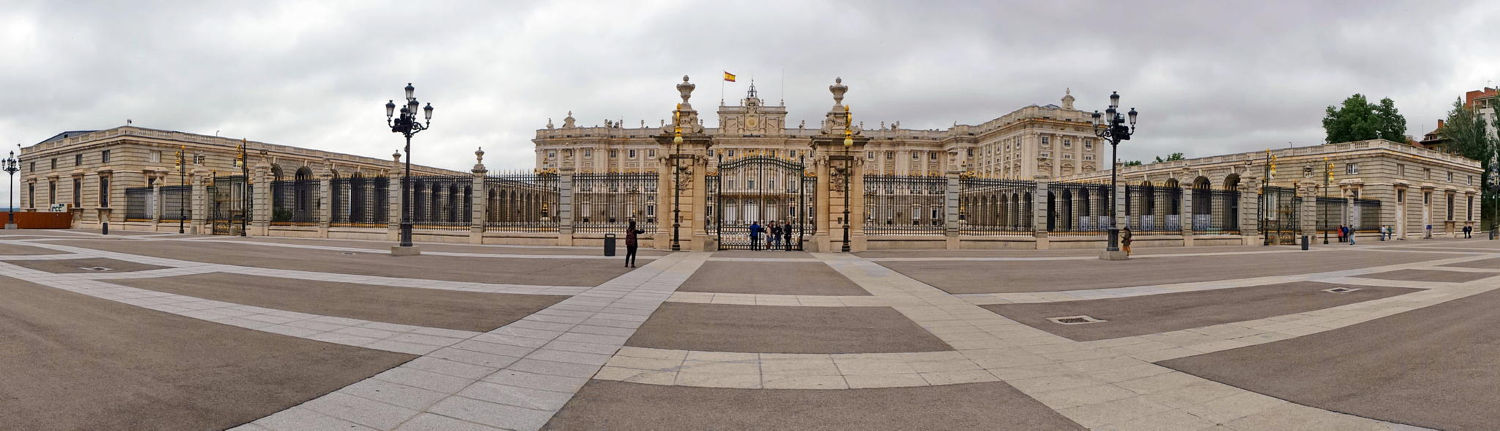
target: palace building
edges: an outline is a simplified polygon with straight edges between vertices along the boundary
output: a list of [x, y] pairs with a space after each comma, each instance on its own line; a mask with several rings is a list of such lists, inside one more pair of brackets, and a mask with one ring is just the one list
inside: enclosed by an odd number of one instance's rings
[[[957, 125], [945, 130], [902, 129], [899, 122], [869, 130], [859, 121], [853, 129], [870, 140], [862, 151], [867, 174], [937, 176], [953, 168], [989, 177], [1021, 179], [1042, 179], [1098, 172], [1107, 162], [1107, 150], [1093, 134], [1089, 113], [1074, 108], [1074, 97], [1067, 90], [1059, 105], [1027, 106], [977, 125]], [[667, 126], [626, 128], [619, 122], [606, 121], [603, 126], [579, 126], [570, 111], [559, 129], [549, 121], [546, 128], [537, 130], [534, 140], [537, 169], [570, 169], [577, 172], [636, 172], [656, 169], [659, 157], [656, 139]], [[827, 121], [810, 129], [803, 119], [790, 126], [785, 105], [765, 105], [753, 83], [738, 106], [720, 105], [717, 110], [718, 126], [702, 128], [714, 141], [711, 158], [735, 159], [749, 155], [762, 155], [793, 160], [810, 154], [812, 137], [826, 133]], [[840, 78], [833, 86], [848, 91]]]

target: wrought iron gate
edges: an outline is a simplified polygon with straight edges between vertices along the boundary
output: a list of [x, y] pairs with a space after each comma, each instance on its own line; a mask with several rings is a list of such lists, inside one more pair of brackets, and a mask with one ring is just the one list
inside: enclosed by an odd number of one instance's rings
[[[718, 249], [765, 249], [769, 244], [770, 225], [773, 221], [779, 226], [790, 226], [793, 231], [789, 241], [784, 232], [778, 240], [777, 249], [803, 250], [803, 242], [816, 231], [813, 215], [817, 177], [807, 174], [802, 160], [794, 161], [765, 156], [753, 156], [726, 162], [720, 157], [717, 172], [706, 175], [707, 207], [704, 233], [717, 237]], [[762, 227], [762, 233], [752, 240], [750, 234], [751, 225], [757, 223]]]
[[249, 221], [249, 212], [251, 205], [249, 201], [250, 189], [243, 176], [215, 177], [213, 183], [207, 190], [210, 206], [209, 211], [212, 234], [239, 236]]

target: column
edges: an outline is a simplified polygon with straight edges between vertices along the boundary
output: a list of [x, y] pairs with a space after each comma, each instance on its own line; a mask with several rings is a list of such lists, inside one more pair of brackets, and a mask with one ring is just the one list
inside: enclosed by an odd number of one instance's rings
[[209, 208], [207, 195], [206, 184], [208, 177], [203, 175], [203, 171], [199, 168], [194, 170], [189, 178], [191, 186], [191, 197], [190, 232], [194, 234], [204, 234], [203, 229], [206, 225], [205, 222], [207, 213]]
[[319, 176], [318, 180], [319, 188], [317, 200], [315, 206], [317, 213], [317, 229], [319, 237], [327, 238], [332, 216], [332, 199], [333, 193], [331, 179], [332, 175], [325, 166]]
[[470, 196], [471, 206], [471, 223], [470, 242], [476, 244], [482, 243], [485, 226], [485, 217], [487, 205], [487, 194], [485, 189], [487, 169], [482, 163], [483, 151], [479, 149], [476, 153], [476, 163], [471, 171], [473, 178]]
[[1193, 223], [1192, 216], [1194, 208], [1193, 205], [1193, 198], [1191, 185], [1180, 185], [1179, 203], [1179, 208], [1180, 212], [1179, 216], [1181, 232], [1184, 246], [1193, 246]]
[[[946, 184], [944, 206], [944, 225], [945, 249], [955, 250], [960, 248], [959, 238], [959, 192], [960, 188], [959, 171], [955, 168], [950, 167], [945, 173]], [[973, 212], [972, 206], [968, 211]], [[967, 217], [973, 217], [970, 213]]]
[[[573, 188], [574, 173], [573, 169], [565, 167], [559, 172], [558, 179], [559, 198], [558, 203], [558, 246], [569, 246], [573, 245], [574, 223], [574, 199]], [[513, 212], [510, 208], [506, 213]]]
[[1037, 249], [1048, 249], [1049, 245], [1047, 223], [1049, 216], [1047, 209], [1047, 196], [1049, 188], [1049, 182], [1044, 180], [1035, 182], [1035, 189], [1033, 193], [1032, 206], [1032, 210], [1031, 214], [1023, 215], [1031, 218], [1034, 228], [1034, 233]]
[[260, 235], [269, 235], [269, 224], [271, 219], [273, 206], [271, 201], [272, 191], [272, 183], [270, 179], [270, 165], [263, 158], [261, 163], [257, 164], [252, 171], [253, 178], [250, 186], [252, 195], [251, 210], [251, 224], [254, 232]]
[[407, 185], [400, 159], [402, 154], [393, 152], [393, 167], [388, 182], [387, 197], [387, 241], [399, 241], [399, 235], [400, 223], [403, 218], [402, 196], [403, 184]]
[[1239, 185], [1240, 198], [1237, 224], [1243, 240], [1243, 245], [1263, 244], [1263, 238], [1259, 231], [1259, 222], [1257, 214], [1260, 197], [1260, 178], [1246, 177]]
[[164, 204], [161, 192], [161, 184], [163, 180], [161, 172], [148, 172], [148, 178], [155, 178], [152, 182], [152, 222], [153, 226], [152, 230], [155, 231], [160, 223], [162, 214], [164, 210]]
[[1113, 227], [1117, 229], [1127, 226], [1126, 219], [1126, 207], [1127, 203], [1126, 194], [1126, 184], [1120, 182], [1114, 188], [1109, 200], [1113, 201]]
[[[1311, 238], [1317, 236], [1317, 229], [1316, 225], [1317, 219], [1317, 198], [1320, 185], [1312, 181], [1304, 181], [1299, 183], [1297, 193], [1302, 198], [1301, 207], [1298, 209], [1299, 213], [1299, 223], [1301, 235], [1307, 235]], [[1296, 241], [1300, 241], [1299, 237]]]

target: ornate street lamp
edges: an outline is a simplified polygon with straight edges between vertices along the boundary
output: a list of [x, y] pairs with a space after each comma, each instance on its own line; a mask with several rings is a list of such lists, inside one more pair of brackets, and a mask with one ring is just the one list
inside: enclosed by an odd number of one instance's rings
[[14, 174], [19, 171], [19, 162], [15, 156], [15, 152], [11, 151], [6, 159], [0, 159], [0, 168], [9, 174], [8, 187], [8, 197], [9, 197], [7, 221], [5, 225], [5, 229], [16, 229], [14, 215]]
[[411, 162], [411, 140], [412, 136], [428, 128], [432, 117], [433, 108], [429, 102], [422, 110], [425, 117], [425, 123], [420, 121], [416, 117], [420, 105], [414, 95], [414, 87], [409, 83], [404, 89], [407, 103], [400, 108], [399, 116], [396, 116], [396, 106], [392, 100], [385, 105], [388, 125], [393, 133], [402, 134], [405, 138], [405, 173], [402, 179], [402, 198], [399, 247], [408, 248], [412, 247], [412, 224], [409, 213]]
[[683, 169], [680, 161], [683, 157], [680, 151], [683, 142], [680, 121], [681, 104], [678, 104], [674, 113], [674, 135], [672, 141], [674, 145], [674, 151], [670, 158], [672, 160], [673, 174], [673, 225], [671, 251], [681, 251], [679, 234], [680, 222], [680, 188], [682, 184], [680, 176]]
[[850, 195], [852, 192], [850, 189], [850, 177], [853, 173], [852, 169], [853, 159], [850, 153], [853, 143], [851, 126], [852, 122], [852, 116], [849, 105], [844, 105], [845, 123], [843, 144], [844, 152], [843, 193], [844, 197], [843, 214], [843, 241], [841, 247], [841, 252], [850, 252]]
[[247, 230], [250, 206], [250, 182], [248, 174], [248, 159], [246, 149], [247, 140], [242, 139], [242, 143], [238, 146], [239, 153], [236, 157], [235, 162], [235, 166], [241, 168], [242, 173], [243, 185], [241, 193], [241, 216], [242, 220], [241, 227], [241, 237], [247, 236]]
[[186, 193], [187, 189], [185, 181], [185, 146], [180, 146], [176, 156], [176, 166], [179, 170], [180, 181], [179, 196], [179, 234], [185, 234], [185, 210], [187, 206], [187, 200]]
[[1115, 223], [1118, 198], [1117, 193], [1117, 176], [1118, 170], [1117, 146], [1121, 141], [1130, 139], [1134, 132], [1138, 113], [1133, 107], [1128, 113], [1128, 126], [1126, 116], [1122, 116], [1118, 111], [1120, 97], [1117, 92], [1111, 92], [1110, 103], [1103, 116], [1097, 110], [1091, 115], [1096, 136], [1108, 140], [1111, 146], [1112, 156], [1110, 199], [1110, 219], [1111, 223], [1108, 232], [1107, 252], [1119, 252], [1119, 229]]

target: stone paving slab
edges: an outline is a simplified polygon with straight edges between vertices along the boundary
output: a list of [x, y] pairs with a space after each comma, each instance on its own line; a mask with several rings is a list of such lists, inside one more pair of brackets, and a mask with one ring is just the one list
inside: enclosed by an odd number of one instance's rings
[[[21, 260], [7, 261], [18, 266], [53, 273], [86, 273], [95, 274], [145, 271], [164, 269], [168, 267], [104, 258], [83, 258], [79, 259]], [[102, 270], [98, 268], [107, 268]]]
[[1444, 267], [1476, 268], [1483, 269], [1500, 270], [1500, 258], [1491, 258], [1493, 259], [1488, 259], [1442, 265]]
[[43, 248], [24, 245], [4, 243], [0, 243], [0, 255], [10, 256], [27, 255], [42, 255], [53, 254], [57, 252]]
[[212, 273], [174, 277], [115, 281], [119, 284], [156, 291], [268, 308], [314, 314], [420, 326], [482, 332], [498, 328], [563, 300], [567, 296], [502, 294], [379, 286], [234, 274]]
[[0, 276], [0, 288], [6, 299], [0, 303], [0, 346], [1, 401], [0, 429], [129, 429], [184, 430], [222, 429], [245, 423], [375, 374], [413, 358], [409, 355], [337, 345], [229, 326], [90, 297]]
[[548, 260], [542, 263], [532, 259], [511, 259], [424, 255], [397, 258], [384, 253], [346, 254], [337, 251], [185, 241], [123, 241], [69, 240], [66, 245], [92, 249], [198, 262], [229, 264], [276, 269], [328, 272], [389, 277], [415, 277], [449, 281], [574, 286], [593, 286], [630, 271], [617, 261], [593, 259]]
[[890, 307], [764, 307], [740, 305], [665, 303], [651, 316], [626, 343], [627, 346], [667, 349], [734, 352], [777, 353], [874, 353], [948, 351], [953, 349]]
[[1409, 263], [1464, 256], [1460, 254], [1429, 254], [1375, 253], [1352, 250], [1343, 252], [1325, 252], [1253, 254], [1241, 256], [1197, 256], [1154, 259], [1148, 264], [1126, 261], [1102, 261], [1097, 259], [1062, 262], [1047, 261], [979, 262], [953, 261], [882, 262], [877, 263], [927, 284], [953, 294], [1062, 291], [1221, 280], [1275, 274], [1322, 272]]
[[963, 430], [1066, 430], [1083, 428], [1005, 384], [997, 382], [928, 387], [871, 389], [854, 391], [762, 390], [674, 387], [595, 380], [588, 383], [543, 429], [556, 430], [593, 429], [701, 429], [724, 430], [809, 429], [905, 430], [926, 429]]
[[1367, 278], [1387, 280], [1456, 283], [1468, 282], [1493, 277], [1500, 276], [1500, 273], [1432, 270], [1414, 269], [1404, 269], [1393, 271], [1361, 275], [1360, 278]]
[[1496, 423], [1494, 413], [1500, 410], [1500, 367], [1494, 366], [1500, 355], [1500, 315], [1493, 312], [1500, 304], [1500, 289], [1336, 329], [1277, 342], [1166, 361], [1162, 365], [1206, 378], [1313, 407], [1384, 420], [1439, 429], [1492, 429]]
[[821, 262], [730, 262], [710, 261], [684, 283], [678, 292], [734, 293], [747, 294], [857, 296], [871, 294]]
[[[983, 307], [1020, 323], [1077, 341], [1088, 341], [1157, 333], [1292, 314], [1410, 293], [1417, 289], [1386, 287], [1361, 287], [1349, 293], [1331, 293], [1323, 291], [1342, 285], [1313, 282], [1279, 284], [1122, 298], [1028, 304], [987, 305]], [[1055, 323], [1047, 318], [1086, 315], [1106, 322], [1070, 325]]]

